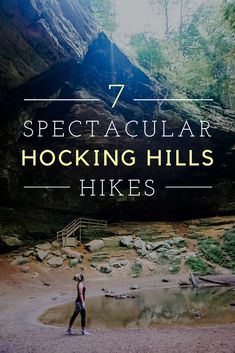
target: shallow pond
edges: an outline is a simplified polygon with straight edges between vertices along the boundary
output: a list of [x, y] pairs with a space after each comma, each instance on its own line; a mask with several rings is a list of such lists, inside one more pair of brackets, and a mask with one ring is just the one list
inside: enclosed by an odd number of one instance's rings
[[[183, 326], [198, 326], [222, 324], [235, 322], [235, 308], [229, 304], [235, 303], [235, 291], [231, 289], [221, 288], [186, 289], [171, 288], [167, 289], [147, 289], [137, 292], [138, 296], [133, 299], [121, 299], [109, 298], [102, 296], [87, 298], [87, 326], [91, 328], [109, 328], [160, 327]], [[39, 317], [40, 321], [46, 324], [66, 327], [74, 309], [74, 303], [63, 304], [49, 309]], [[75, 327], [80, 325], [80, 316], [75, 321]]]

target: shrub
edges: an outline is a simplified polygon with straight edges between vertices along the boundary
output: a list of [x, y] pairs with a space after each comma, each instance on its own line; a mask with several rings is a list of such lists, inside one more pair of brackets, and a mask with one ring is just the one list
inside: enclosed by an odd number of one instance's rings
[[206, 264], [201, 258], [196, 256], [192, 256], [187, 259], [185, 263], [187, 267], [189, 267], [192, 271], [197, 273], [201, 275], [208, 275], [213, 273], [213, 269]]
[[218, 241], [211, 238], [203, 239], [198, 242], [198, 249], [202, 252], [206, 259], [219, 265], [228, 268], [235, 270], [235, 228], [225, 232], [221, 238], [221, 243]]

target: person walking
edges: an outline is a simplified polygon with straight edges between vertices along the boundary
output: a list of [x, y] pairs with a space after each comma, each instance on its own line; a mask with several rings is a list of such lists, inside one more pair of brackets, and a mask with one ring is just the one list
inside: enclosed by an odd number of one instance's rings
[[80, 312], [81, 317], [81, 321], [82, 335], [89, 335], [85, 328], [86, 324], [86, 311], [85, 296], [86, 290], [85, 281], [85, 277], [83, 273], [80, 273], [75, 275], [73, 279], [78, 282], [77, 285], [77, 298], [75, 302], [75, 307], [74, 312], [70, 320], [68, 328], [66, 329], [66, 333], [70, 335], [72, 335], [72, 326], [76, 318], [79, 314]]

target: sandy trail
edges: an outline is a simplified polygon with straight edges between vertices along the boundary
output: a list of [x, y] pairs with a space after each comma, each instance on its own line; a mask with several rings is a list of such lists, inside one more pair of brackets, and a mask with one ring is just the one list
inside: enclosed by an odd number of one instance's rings
[[[66, 336], [63, 328], [42, 325], [37, 319], [47, 308], [67, 302], [74, 299], [74, 284], [71, 280], [71, 273], [65, 277], [65, 271], [52, 271], [48, 273], [40, 273], [39, 277], [33, 278], [28, 274], [9, 272], [4, 272], [2, 265], [0, 279], [1, 283], [0, 304], [1, 316], [0, 339], [0, 353], [122, 353], [127, 352], [134, 353], [205, 353], [235, 353], [235, 325], [228, 325], [204, 328], [139, 329], [91, 330], [91, 335], [87, 337], [80, 336], [79, 319], [75, 328], [75, 334], [71, 336]], [[89, 295], [101, 294], [101, 287], [107, 287], [111, 289], [126, 289], [134, 279], [103, 279], [98, 277], [88, 280]], [[152, 279], [142, 279], [141, 287], [151, 285]], [[52, 285], [48, 286], [41, 284], [49, 281]], [[159, 282], [155, 281], [154, 285], [163, 285]]]

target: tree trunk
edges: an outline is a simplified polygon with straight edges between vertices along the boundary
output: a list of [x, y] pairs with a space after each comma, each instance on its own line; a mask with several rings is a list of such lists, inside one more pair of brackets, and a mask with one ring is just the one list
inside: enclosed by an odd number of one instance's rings
[[164, 5], [165, 21], [165, 34], [168, 35], [169, 33], [169, 7], [168, 9], [169, 4], [169, 0], [164, 0]]
[[180, 17], [179, 32], [181, 36], [183, 32], [183, 0], [180, 0]]

